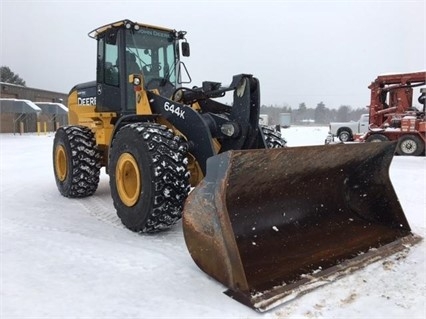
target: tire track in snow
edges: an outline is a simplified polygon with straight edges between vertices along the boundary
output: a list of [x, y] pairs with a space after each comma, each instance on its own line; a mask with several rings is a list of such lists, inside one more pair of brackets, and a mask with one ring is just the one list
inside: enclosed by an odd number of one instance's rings
[[114, 208], [112, 205], [106, 205], [106, 202], [102, 200], [95, 196], [91, 196], [83, 199], [78, 199], [78, 201], [85, 209], [90, 215], [98, 220], [110, 225], [116, 228], [123, 229], [128, 230], [122, 223], [119, 217], [118, 217]]
[[[20, 220], [4, 218], [2, 228], [3, 240], [9, 237], [10, 242], [26, 242], [30, 243], [28, 247], [43, 247], [43, 252], [49, 252], [50, 256], [60, 255], [64, 256], [74, 264], [83, 263], [99, 267], [112, 266], [118, 269], [133, 271], [153, 271], [158, 270], [158, 265], [162, 264], [166, 264], [170, 262], [168, 256], [156, 251], [155, 247], [148, 249], [142, 245], [135, 245], [128, 242], [123, 242], [123, 246], [119, 247], [115, 245], [105, 250], [99, 249], [99, 245], [95, 243], [100, 241], [105, 244], [104, 239], [90, 238], [86, 245], [80, 243], [86, 241], [87, 235], [81, 232], [64, 228], [41, 225], [36, 225]], [[45, 236], [34, 236], [34, 231], [39, 232], [43, 232]], [[70, 236], [70, 241], [63, 240], [63, 236]], [[148, 256], [151, 262], [147, 263], [144, 255]], [[60, 238], [62, 239], [58, 241], [58, 232]], [[12, 238], [17, 236], [17, 240]]]
[[[82, 199], [78, 199], [78, 202], [82, 205], [89, 215], [100, 221], [116, 228], [124, 230], [130, 232], [132, 232], [123, 225], [119, 217], [117, 216], [115, 208], [107, 200], [94, 196], [84, 198]], [[152, 240], [156, 242], [158, 240], [162, 241], [166, 238], [166, 243], [169, 239], [173, 241], [179, 238], [182, 238], [183, 236], [181, 229], [181, 221], [179, 221], [170, 229], [159, 233], [153, 234], [144, 234]]]
[[[115, 209], [112, 204], [106, 198], [94, 195], [89, 197], [81, 198], [73, 198], [72, 200], [82, 206], [87, 213], [92, 217], [116, 228], [122, 229], [126, 229], [117, 215]], [[45, 202], [52, 202], [53, 198], [52, 194], [48, 193], [43, 193], [42, 197]]]

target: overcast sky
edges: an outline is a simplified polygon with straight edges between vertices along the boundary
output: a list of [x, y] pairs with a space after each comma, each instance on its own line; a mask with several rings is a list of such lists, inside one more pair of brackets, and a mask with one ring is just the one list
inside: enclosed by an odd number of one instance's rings
[[84, 1], [70, 0], [42, 1], [0, 0], [0, 65], [6, 65], [26, 81], [27, 86], [66, 93], [76, 84], [95, 79], [96, 41], [87, 36], [88, 32], [102, 25], [127, 18], [134, 21], [188, 31], [187, 38], [191, 46], [191, 57], [183, 59], [194, 81], [191, 85], [200, 85], [203, 80], [210, 80], [230, 84], [233, 74], [250, 73], [260, 80], [262, 105], [288, 105], [295, 109], [303, 102], [309, 107], [315, 107], [320, 101], [330, 108], [337, 108], [342, 105], [349, 105], [353, 108], [364, 107], [368, 104], [370, 95], [367, 87], [378, 74], [411, 72], [426, 70], [426, 0], [378, 1], [239, 1], [235, 0], [219, 1], [142, 1]]

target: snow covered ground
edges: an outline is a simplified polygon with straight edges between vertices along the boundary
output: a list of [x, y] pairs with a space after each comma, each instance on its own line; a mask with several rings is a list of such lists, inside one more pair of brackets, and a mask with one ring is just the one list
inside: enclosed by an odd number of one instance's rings
[[[187, 252], [180, 222], [170, 231], [157, 235], [139, 235], [125, 229], [116, 216], [110, 195], [107, 175], [103, 171], [99, 187], [94, 196], [86, 199], [66, 199], [59, 194], [54, 181], [52, 165], [52, 149], [53, 135], [18, 135], [0, 134], [1, 275], [0, 318], [217, 318], [425, 318], [425, 259], [425, 242], [398, 254], [370, 265], [364, 269], [264, 314], [260, 314], [222, 294], [225, 288], [198, 269]], [[390, 173], [394, 186], [413, 231], [425, 237], [426, 193], [426, 157], [395, 157], [392, 163]], [[328, 127], [295, 127], [283, 130], [289, 146], [323, 144]]]

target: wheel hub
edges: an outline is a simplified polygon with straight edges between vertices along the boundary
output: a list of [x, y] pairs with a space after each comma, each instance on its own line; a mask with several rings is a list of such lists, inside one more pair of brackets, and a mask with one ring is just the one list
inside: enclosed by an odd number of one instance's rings
[[417, 148], [415, 143], [413, 141], [409, 140], [408, 140], [404, 142], [401, 147], [404, 151], [405, 153], [410, 154], [414, 153], [415, 152]]
[[59, 181], [63, 182], [66, 179], [67, 175], [67, 159], [65, 149], [63, 145], [59, 145], [56, 147], [55, 154], [55, 172], [57, 177]]
[[141, 189], [141, 181], [140, 174], [137, 162], [131, 153], [124, 153], [120, 155], [117, 163], [115, 176], [117, 189], [119, 196], [122, 201], [126, 206], [131, 207], [135, 205], [138, 201]]

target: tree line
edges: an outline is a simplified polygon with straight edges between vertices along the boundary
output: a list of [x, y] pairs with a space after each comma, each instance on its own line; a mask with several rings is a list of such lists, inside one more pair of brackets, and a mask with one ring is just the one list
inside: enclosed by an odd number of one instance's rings
[[305, 103], [300, 103], [297, 109], [293, 109], [288, 106], [272, 106], [262, 105], [259, 113], [268, 115], [269, 123], [267, 124], [274, 125], [279, 124], [280, 113], [291, 113], [291, 124], [306, 124], [311, 123], [328, 125], [331, 122], [340, 122], [355, 121], [359, 120], [361, 114], [368, 113], [367, 107], [354, 109], [350, 106], [346, 105], [342, 105], [337, 109], [328, 109], [323, 102], [319, 102], [315, 108], [308, 108]]

